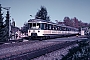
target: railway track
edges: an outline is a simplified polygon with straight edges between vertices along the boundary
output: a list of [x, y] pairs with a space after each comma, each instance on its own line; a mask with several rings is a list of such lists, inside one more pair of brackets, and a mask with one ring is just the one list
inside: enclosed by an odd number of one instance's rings
[[0, 49], [11, 47], [23, 45], [27, 44], [31, 44], [39, 42], [38, 40], [34, 40], [34, 42], [32, 39], [31, 41], [21, 42], [9, 43], [11, 42], [0, 45]]
[[26, 42], [15, 43], [13, 46], [12, 44], [6, 47], [1, 46], [0, 49], [0, 59], [9, 60], [17, 59], [15, 60], [20, 59], [18, 60], [27, 59], [33, 59], [34, 58], [42, 55], [56, 50], [67, 47], [68, 46], [76, 43], [76, 41], [55, 41], [57, 42], [53, 41], [39, 41], [33, 42], [35, 41], [31, 42], [28, 41]]
[[7, 47], [3, 47], [3, 49], [1, 46], [0, 51], [0, 57], [2, 56], [5, 57], [9, 57], [6, 55], [11, 55], [9, 56], [20, 54], [28, 51], [32, 51], [38, 49], [48, 46], [52, 44], [52, 45], [56, 43], [52, 42], [45, 42], [47, 43], [40, 41], [39, 42], [35, 42], [31, 43], [32, 42], [24, 43], [17, 45], [14, 46], [13, 44]]
[[[25, 58], [23, 59], [27, 58], [31, 59], [46, 53], [52, 52], [53, 51], [64, 47], [69, 45], [71, 45], [69, 44], [73, 42], [59, 42], [55, 43], [57, 42], [53, 42], [43, 43], [42, 42], [37, 44], [35, 42], [34, 44], [33, 43], [32, 47], [28, 47], [31, 46], [29, 44], [25, 46], [25, 45], [15, 47], [11, 48], [11, 47], [3, 49], [0, 50], [0, 52], [3, 52], [1, 53], [0, 54], [0, 58], [3, 59], [9, 60], [14, 59], [21, 59], [22, 57], [22, 60], [24, 56]], [[25, 56], [29, 56], [30, 57], [25, 57]], [[33, 45], [36, 45], [37, 46], [33, 46]], [[75, 43], [75, 42], [74, 41], [74, 43]], [[68, 45], [65, 45], [66, 44]], [[26, 48], [26, 46], [27, 46], [27, 47]], [[53, 48], [54, 48], [54, 49], [53, 50]], [[7, 51], [6, 52], [6, 50], [7, 50]]]

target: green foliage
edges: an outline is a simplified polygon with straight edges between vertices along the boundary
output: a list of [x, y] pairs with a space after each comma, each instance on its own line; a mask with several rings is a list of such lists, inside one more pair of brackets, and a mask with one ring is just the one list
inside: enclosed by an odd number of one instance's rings
[[85, 23], [81, 21], [79, 21], [75, 16], [74, 18], [64, 17], [63, 21], [66, 26], [71, 26], [72, 27], [79, 28], [83, 27], [82, 28], [86, 27], [90, 27], [90, 23]]
[[36, 14], [35, 18], [37, 19], [50, 20], [50, 18], [51, 17], [47, 16], [47, 9], [43, 6], [42, 5], [40, 10], [38, 10], [38, 12]]
[[[3, 14], [1, 13], [1, 7], [0, 7], [0, 44], [1, 44], [7, 41], [8, 41], [9, 38], [9, 11], [8, 10], [6, 15], [6, 21], [5, 20], [6, 24], [3, 24], [3, 19], [2, 16]], [[1, 5], [0, 5], [1, 6]]]
[[89, 57], [90, 59], [90, 49], [89, 42], [87, 41], [80, 41], [76, 43], [79, 45], [70, 49], [69, 50], [68, 54], [64, 56], [61, 60], [88, 60]]
[[7, 27], [3, 26], [4, 27], [0, 29], [0, 42], [6, 42], [8, 40], [7, 37], [8, 39], [7, 34]]
[[25, 23], [23, 27], [21, 28], [21, 32], [24, 33], [28, 33], [28, 23]]

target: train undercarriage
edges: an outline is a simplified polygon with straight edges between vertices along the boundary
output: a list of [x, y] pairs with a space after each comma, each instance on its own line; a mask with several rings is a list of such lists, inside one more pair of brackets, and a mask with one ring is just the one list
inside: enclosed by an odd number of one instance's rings
[[48, 35], [50, 34], [42, 36], [37, 36], [37, 34], [33, 34], [30, 36], [28, 36], [28, 39], [31, 40], [44, 40], [51, 39], [60, 38], [73, 36], [80, 35], [78, 34], [62, 34], [56, 35], [58, 34], [54, 34], [50, 35], [52, 34]]

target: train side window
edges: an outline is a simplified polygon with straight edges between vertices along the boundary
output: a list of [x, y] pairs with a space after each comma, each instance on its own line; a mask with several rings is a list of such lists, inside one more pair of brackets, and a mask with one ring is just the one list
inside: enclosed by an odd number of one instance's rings
[[63, 31], [63, 27], [61, 27], [61, 31]]
[[53, 30], [53, 25], [51, 25], [51, 30]]
[[60, 28], [61, 27], [57, 26], [57, 30], [60, 30]]
[[40, 23], [37, 23], [37, 27], [38, 25], [40, 29]]
[[48, 24], [46, 24], [46, 30], [48, 30]]
[[59, 25], [59, 29], [61, 32], [61, 27]]
[[64, 31], [66, 31], [66, 27], [64, 27]]
[[44, 22], [44, 28], [46, 31], [46, 24]]
[[40, 24], [41, 29], [44, 29], [44, 25], [45, 24], [41, 23]]
[[52, 28], [53, 28], [54, 31], [54, 24]]
[[52, 26], [51, 28], [51, 24], [46, 24], [46, 26], [47, 30], [51, 30]]
[[71, 29], [68, 30], [71, 31]]
[[56, 30], [56, 26], [54, 24], [54, 30]]
[[64, 27], [61, 28], [63, 29], [61, 30], [66, 31], [66, 28]]
[[59, 26], [59, 30], [61, 31], [61, 26]]
[[57, 30], [59, 30], [61, 28], [58, 26]]
[[62, 31], [64, 31], [64, 28], [62, 26]]
[[58, 30], [58, 26], [56, 26], [56, 30]]
[[49, 24], [47, 24], [47, 30], [49, 30]]
[[68, 31], [67, 27], [66, 30], [67, 31]]
[[67, 28], [67, 31], [69, 31], [69, 28]]
[[54, 30], [56, 30], [56, 26], [54, 26]]
[[58, 28], [54, 25], [52, 25], [52, 30], [56, 30]]
[[40, 25], [41, 29], [46, 30], [48, 29], [48, 27], [46, 23], [40, 23]]

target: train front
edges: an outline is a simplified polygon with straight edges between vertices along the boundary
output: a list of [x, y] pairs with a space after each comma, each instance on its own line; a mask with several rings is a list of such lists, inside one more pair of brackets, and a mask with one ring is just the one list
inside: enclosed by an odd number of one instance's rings
[[33, 19], [29, 21], [28, 24], [29, 27], [28, 32], [28, 36], [32, 38], [39, 38], [43, 36], [43, 32], [41, 26], [42, 28], [42, 22], [37, 20], [33, 20]]

